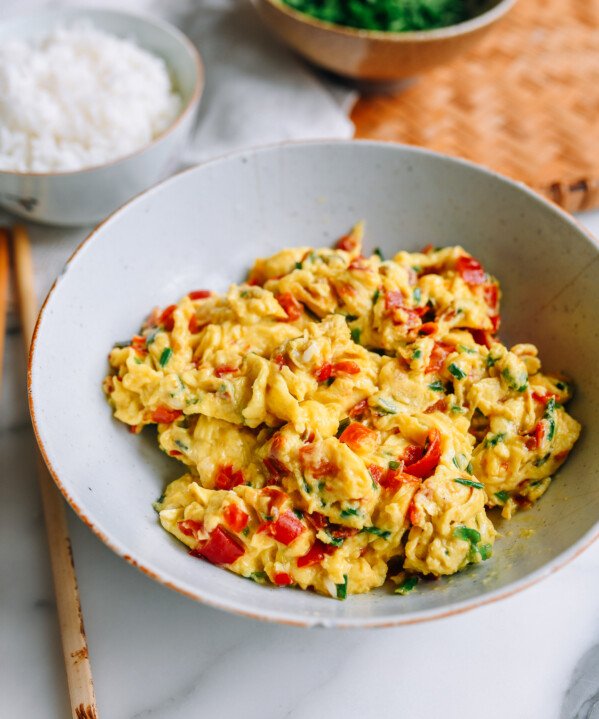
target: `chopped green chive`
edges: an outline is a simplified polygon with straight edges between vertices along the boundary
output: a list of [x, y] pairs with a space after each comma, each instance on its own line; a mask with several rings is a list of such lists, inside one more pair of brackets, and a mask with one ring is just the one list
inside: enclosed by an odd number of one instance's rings
[[180, 449], [184, 451], [188, 451], [189, 449], [189, 447], [181, 441], [177, 439], [174, 440], [175, 445], [179, 447]]
[[415, 350], [412, 355], [412, 359], [420, 359], [422, 356], [422, 350], [419, 348]]
[[348, 575], [344, 575], [344, 582], [341, 584], [337, 584], [336, 587], [337, 598], [341, 600], [346, 599], [347, 593]]
[[257, 572], [252, 572], [249, 576], [248, 578], [255, 582], [259, 583], [263, 583], [267, 581], [268, 577], [266, 573], [263, 571], [259, 571]]
[[241, 534], [247, 537], [249, 534], [249, 527], [245, 527], [242, 531]]
[[159, 361], [160, 366], [164, 367], [169, 361], [173, 353], [171, 348], [167, 347], [165, 348], [164, 348], [160, 356]]
[[377, 288], [374, 293], [372, 299], [373, 306], [375, 304], [376, 304], [380, 296], [380, 290]]
[[380, 248], [378, 248], [378, 247], [374, 249], [373, 254], [377, 255], [379, 258], [381, 262], [385, 262], [383, 254]]
[[302, 262], [296, 262], [295, 265], [295, 269], [299, 270], [303, 269], [303, 267]]
[[417, 585], [419, 580], [417, 576], [409, 576], [395, 589], [394, 594], [405, 595], [412, 591]]
[[359, 531], [362, 533], [367, 533], [375, 535], [384, 539], [388, 539], [392, 533], [390, 531], [384, 530], [374, 526], [370, 527], [364, 527]]
[[475, 529], [468, 527], [464, 525], [460, 525], [454, 529], [453, 534], [454, 537], [462, 540], [467, 541], [474, 545], [478, 544], [481, 540], [481, 536], [479, 532]]
[[377, 409], [381, 412], [385, 414], [397, 414], [398, 410], [397, 406], [391, 401], [384, 398], [379, 398], [376, 404]]
[[559, 381], [557, 382], [556, 383], [556, 387], [559, 389], [563, 391], [567, 389], [567, 384], [564, 383], [560, 381]]
[[448, 371], [458, 380], [461, 380], [467, 377], [467, 373], [462, 370], [459, 366], [452, 362], [448, 367]]
[[461, 344], [460, 345], [459, 343], [458, 348], [461, 352], [464, 352], [470, 354], [474, 354], [478, 353], [474, 349]]
[[480, 482], [468, 479], [462, 478], [454, 478], [453, 481], [462, 485], [479, 489], [483, 489], [484, 485]]
[[547, 437], [548, 441], [552, 441], [555, 435], [556, 426], [555, 417], [555, 413], [556, 405], [555, 398], [551, 397], [547, 403], [543, 417], [547, 421], [548, 425], [548, 432]]
[[333, 383], [335, 381], [335, 377], [330, 377], [326, 380], [325, 384], [330, 387]]
[[445, 387], [443, 383], [439, 380], [436, 381], [428, 385], [428, 388], [434, 391], [439, 392], [445, 392]]
[[505, 437], [505, 433], [498, 433], [494, 435], [487, 436], [485, 440], [485, 447], [495, 447], [498, 443], [503, 442]]
[[302, 510], [295, 508], [294, 507], [293, 512], [299, 519], [302, 519], [304, 515], [302, 511]]
[[349, 417], [345, 418], [340, 421], [336, 435], [337, 438], [339, 438], [346, 428], [350, 425], [351, 421]]
[[340, 513], [341, 517], [348, 518], [346, 517], [355, 516], [359, 516], [360, 512], [359, 508], [355, 508], [349, 507], [350, 508], [343, 509]]
[[486, 364], [487, 368], [490, 368], [494, 366], [499, 360], [499, 358], [496, 358], [489, 354], [486, 359]]
[[502, 490], [500, 491], [495, 493], [495, 496], [500, 502], [505, 503], [509, 500], [509, 494], [506, 490]]
[[388, 464], [389, 469], [396, 470], [397, 470], [401, 467], [401, 463], [400, 462], [395, 460], [391, 460]]
[[547, 453], [544, 457], [538, 459], [534, 462], [534, 466], [538, 467], [542, 466], [550, 459], [551, 455], [551, 453]]
[[421, 290], [418, 286], [413, 291], [413, 300], [416, 305], [418, 305], [421, 301], [422, 297]]
[[453, 405], [450, 409], [451, 412], [458, 413], [460, 414], [465, 413], [465, 409], [462, 408], [462, 407], [455, 405]]
[[502, 377], [506, 380], [509, 388], [515, 391], [519, 392], [523, 392], [527, 389], [528, 385], [527, 377], [523, 372], [520, 377], [516, 378], [513, 376], [508, 367], [505, 367], [501, 373]]
[[478, 551], [480, 554], [482, 560], [485, 561], [492, 556], [492, 544], [482, 544], [477, 547]]
[[351, 340], [357, 344], [360, 344], [361, 330], [360, 328], [356, 327], [351, 329]]

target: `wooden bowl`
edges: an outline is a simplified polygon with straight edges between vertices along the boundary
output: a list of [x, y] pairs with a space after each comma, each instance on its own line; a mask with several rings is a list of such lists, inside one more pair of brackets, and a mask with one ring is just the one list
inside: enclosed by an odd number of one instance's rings
[[489, 0], [487, 9], [477, 16], [465, 22], [435, 30], [406, 32], [391, 32], [364, 30], [329, 23], [292, 9], [281, 0], [253, 0], [266, 25], [294, 50], [314, 64], [340, 75], [356, 79], [375, 81], [394, 81], [413, 76], [440, 64], [448, 62], [467, 50], [478, 41], [511, 9], [517, 0]]

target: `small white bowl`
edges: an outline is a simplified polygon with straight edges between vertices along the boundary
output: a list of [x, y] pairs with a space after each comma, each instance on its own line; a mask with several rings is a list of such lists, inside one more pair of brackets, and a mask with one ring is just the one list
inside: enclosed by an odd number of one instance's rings
[[[169, 587], [218, 607], [259, 618], [310, 626], [383, 626], [421, 621], [463, 611], [514, 593], [553, 572], [595, 538], [599, 513], [599, 383], [597, 379], [599, 288], [597, 277], [599, 253], [591, 238], [565, 213], [525, 187], [479, 167], [422, 150], [383, 143], [325, 142], [282, 145], [240, 153], [187, 170], [132, 201], [97, 228], [72, 258], [45, 303], [33, 338], [29, 380], [30, 404], [39, 445], [56, 482], [77, 513], [109, 547], [149, 575]], [[491, 559], [438, 582], [422, 582], [415, 593], [400, 598], [385, 588], [341, 602], [308, 592], [262, 586], [187, 555], [186, 548], [163, 531], [151, 506], [167, 482], [182, 474], [181, 464], [161, 453], [151, 431], [135, 437], [113, 418], [100, 386], [108, 367], [106, 356], [114, 342], [134, 335], [151, 307], [170, 304], [197, 286], [222, 291], [232, 282], [243, 279], [254, 258], [291, 246], [329, 246], [358, 219], [366, 220], [366, 250], [379, 246], [388, 258], [399, 249], [416, 250], [426, 244], [461, 244], [501, 279], [504, 291], [502, 337], [506, 343], [535, 342], [547, 369], [567, 371], [579, 386], [570, 411], [585, 427], [578, 444], [541, 501], [509, 522], [498, 521], [500, 536]]]
[[16, 172], [0, 169], [0, 206], [28, 220], [56, 225], [84, 225], [98, 222], [125, 202], [165, 177], [174, 169], [193, 127], [204, 83], [203, 63], [194, 45], [175, 27], [160, 20], [110, 10], [75, 8], [54, 9], [15, 17], [0, 24], [0, 43], [7, 39], [32, 39], [45, 35], [55, 27], [83, 19], [91, 21], [95, 27], [118, 36], [132, 38], [143, 48], [164, 59], [173, 79], [174, 86], [182, 97], [182, 110], [172, 125], [150, 143], [135, 152], [104, 164], [75, 171], [40, 173]]

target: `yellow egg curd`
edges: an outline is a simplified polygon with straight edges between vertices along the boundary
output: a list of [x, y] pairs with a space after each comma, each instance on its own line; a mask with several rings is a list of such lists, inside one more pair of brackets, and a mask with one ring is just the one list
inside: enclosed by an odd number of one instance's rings
[[186, 466], [186, 474], [169, 484], [156, 506], [162, 526], [188, 547], [193, 557], [219, 564], [245, 577], [282, 586], [291, 585], [339, 598], [369, 591], [392, 578], [400, 594], [410, 590], [422, 574], [438, 578], [490, 558], [496, 533], [486, 510], [497, 505], [505, 518], [540, 498], [579, 437], [580, 425], [563, 410], [573, 391], [565, 377], [543, 374], [535, 346], [525, 343], [508, 349], [498, 338], [500, 289], [497, 282], [461, 246], [400, 253], [386, 261], [378, 251], [368, 258], [362, 256], [362, 228], [359, 224], [332, 249], [292, 248], [256, 261], [246, 282], [221, 295], [202, 290], [192, 291], [177, 304], [151, 313], [138, 336], [110, 353], [111, 372], [103, 383], [115, 416], [137, 434], [147, 424], [157, 425], [159, 448]]

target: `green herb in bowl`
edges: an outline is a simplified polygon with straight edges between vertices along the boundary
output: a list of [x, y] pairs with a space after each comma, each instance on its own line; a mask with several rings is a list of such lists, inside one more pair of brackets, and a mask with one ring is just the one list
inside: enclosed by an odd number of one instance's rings
[[484, 0], [284, 0], [285, 3], [294, 9], [321, 20], [339, 25], [371, 30], [397, 32], [430, 30], [450, 26], [464, 21], [478, 14], [485, 6]]

